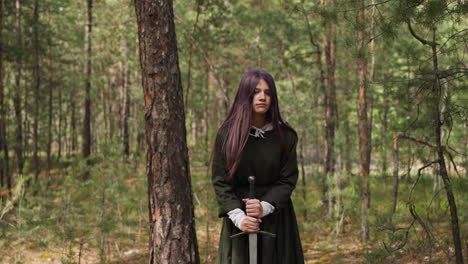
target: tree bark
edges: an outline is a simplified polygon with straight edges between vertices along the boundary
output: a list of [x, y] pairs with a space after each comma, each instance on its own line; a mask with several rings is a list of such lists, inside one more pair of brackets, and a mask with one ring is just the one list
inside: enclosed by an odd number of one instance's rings
[[82, 136], [83, 134], [82, 153], [83, 158], [88, 158], [91, 152], [91, 100], [90, 96], [91, 84], [91, 69], [92, 61], [91, 63], [92, 49], [91, 37], [92, 27], [92, 14], [93, 0], [87, 0], [86, 20], [85, 33], [85, 55], [86, 59], [85, 74], [85, 91], [84, 110], [83, 129]]
[[179, 67], [172, 1], [168, 0], [135, 0], [138, 29], [145, 107], [145, 122], [147, 150], [148, 199], [149, 203], [150, 237], [149, 243], [150, 255], [149, 263], [200, 263], [195, 228], [194, 209], [192, 201], [192, 196], [188, 154], [186, 139], [185, 117], [180, 72]]
[[358, 42], [357, 48], [358, 52], [357, 62], [359, 86], [359, 108], [358, 112], [359, 124], [359, 141], [360, 161], [361, 183], [361, 237], [363, 241], [367, 241], [369, 238], [369, 230], [367, 216], [367, 212], [370, 205], [369, 171], [370, 160], [369, 129], [367, 113], [367, 100], [366, 96], [367, 90], [367, 65], [366, 52], [364, 40], [365, 36], [364, 28], [365, 22], [365, 9], [364, 0], [358, 0], [358, 4], [359, 8], [357, 16], [357, 21], [359, 28], [357, 32]]

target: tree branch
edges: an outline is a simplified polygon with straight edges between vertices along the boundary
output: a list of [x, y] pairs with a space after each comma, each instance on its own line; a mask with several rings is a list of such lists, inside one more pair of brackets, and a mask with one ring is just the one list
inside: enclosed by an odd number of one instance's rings
[[409, 19], [407, 21], [408, 28], [412, 36], [422, 43], [424, 45], [434, 46], [438, 44], [437, 43], [426, 40], [416, 34], [411, 25], [411, 23]]
[[397, 133], [397, 137], [402, 138], [403, 138], [422, 144], [428, 146], [432, 148], [436, 148], [438, 147], [434, 144], [427, 141], [422, 140], [405, 134]]

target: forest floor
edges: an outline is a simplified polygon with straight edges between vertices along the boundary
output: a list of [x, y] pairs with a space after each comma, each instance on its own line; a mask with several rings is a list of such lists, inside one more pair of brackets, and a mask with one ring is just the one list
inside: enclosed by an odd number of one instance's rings
[[[37, 248], [34, 241], [28, 241], [18, 241], [10, 245], [15, 249], [8, 252], [1, 252], [2, 255], [0, 263], [8, 264], [27, 263], [31, 264], [54, 263], [79, 263], [86, 264], [91, 263], [95, 264], [100, 263], [99, 250], [90, 248], [86, 245], [82, 247], [81, 251], [82, 257], [79, 256], [79, 245], [72, 246], [73, 256], [67, 256], [67, 251], [69, 252], [70, 248], [53, 248], [49, 247], [45, 248]], [[302, 240], [306, 262], [308, 264], [357, 263], [365, 263], [362, 257], [365, 252], [365, 247], [360, 244], [355, 242], [352, 235], [344, 236], [330, 244], [330, 239], [325, 237], [321, 239], [302, 233]], [[112, 264], [135, 264], [146, 263], [148, 258], [147, 247], [144, 239], [134, 244], [129, 244], [122, 241], [114, 241], [114, 248], [110, 248], [107, 252], [107, 263]], [[208, 253], [206, 236], [198, 231], [198, 239], [200, 250], [201, 263], [216, 263], [217, 241], [211, 240]]]
[[[0, 222], [0, 264], [40, 264], [45, 263], [78, 264], [127, 264], [147, 263], [148, 255], [148, 235], [146, 193], [146, 180], [143, 167], [133, 163], [125, 164], [108, 156], [107, 160], [94, 166], [89, 180], [84, 182], [78, 178], [80, 165], [64, 167], [51, 174], [55, 181], [49, 186], [40, 186], [37, 193], [31, 190], [17, 207], [9, 212]], [[438, 239], [428, 244], [421, 226], [414, 226], [411, 231], [406, 246], [400, 250], [390, 253], [383, 248], [383, 240], [392, 245], [401, 243], [404, 232], [394, 233], [391, 241], [383, 228], [386, 223], [384, 212], [388, 211], [390, 186], [386, 190], [376, 183], [372, 184], [374, 208], [371, 212], [372, 230], [370, 243], [366, 244], [360, 243], [359, 206], [359, 195], [353, 191], [351, 182], [345, 202], [349, 209], [345, 222], [345, 232], [338, 236], [334, 235], [333, 224], [324, 211], [319, 198], [320, 192], [312, 183], [307, 188], [307, 202], [302, 201], [301, 186], [296, 190], [294, 200], [306, 264], [359, 264], [363, 263], [388, 264], [451, 263], [446, 259], [453, 256], [447, 206], [443, 199], [438, 200], [438, 213], [432, 216], [431, 202], [432, 182], [428, 177], [421, 180], [415, 194], [415, 201], [419, 202], [418, 208], [426, 221], [431, 221], [432, 235]], [[201, 263], [216, 263], [216, 257], [221, 220], [216, 217], [216, 203], [211, 190], [210, 182], [202, 171], [192, 171], [197, 234]], [[459, 213], [462, 241], [468, 241], [467, 235], [468, 225], [465, 220], [468, 216], [466, 210], [468, 180], [463, 178], [452, 178], [459, 203]], [[402, 200], [395, 219], [399, 219], [395, 227], [397, 231], [409, 226], [408, 210]], [[412, 184], [402, 182], [400, 192], [404, 195]], [[307, 211], [307, 217], [302, 216]]]
[[[6, 253], [0, 239], [0, 263], [5, 264], [31, 264], [54, 263], [70, 264], [74, 263], [79, 264], [96, 264], [101, 263], [99, 249], [93, 248], [86, 244], [81, 249], [81, 254], [78, 242], [70, 247], [58, 247], [41, 245], [33, 239], [38, 239], [33, 235], [32, 239], [13, 242]], [[373, 248], [369, 245], [366, 246], [355, 239], [360, 234], [357, 232], [352, 232], [342, 235], [335, 239], [330, 237], [328, 229], [320, 232], [308, 233], [302, 232], [301, 237], [305, 256], [306, 264], [348, 264], [375, 263], [377, 262], [367, 262], [364, 257]], [[127, 241], [112, 241], [105, 253], [106, 263], [113, 264], [138, 264], [147, 263], [148, 258], [146, 237], [141, 237], [133, 243]], [[201, 263], [216, 263], [216, 254], [218, 246], [217, 236], [219, 227], [219, 225], [210, 230], [211, 236], [208, 241], [205, 231], [200, 228], [197, 232], [200, 254]], [[428, 262], [420, 255], [409, 255], [396, 261], [389, 261], [385, 263], [400, 264], [439, 263], [449, 263], [444, 261]]]

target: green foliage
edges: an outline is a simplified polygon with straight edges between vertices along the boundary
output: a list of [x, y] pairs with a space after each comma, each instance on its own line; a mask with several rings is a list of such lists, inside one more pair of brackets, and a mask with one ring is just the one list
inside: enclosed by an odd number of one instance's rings
[[80, 245], [85, 244], [92, 248], [98, 248], [101, 252], [101, 263], [107, 263], [108, 245], [113, 239], [118, 238], [121, 243], [133, 243], [136, 239], [135, 234], [139, 231], [134, 229], [135, 223], [141, 224], [141, 218], [146, 219], [146, 198], [144, 185], [146, 181], [141, 170], [135, 170], [131, 159], [127, 160], [122, 157], [119, 152], [113, 151], [113, 144], [103, 147], [103, 151], [93, 157], [98, 162], [92, 167], [89, 181], [82, 181], [81, 176], [82, 170], [86, 169], [86, 162], [81, 159], [74, 159], [70, 161], [70, 165], [65, 172], [63, 183], [57, 182], [48, 188], [42, 184], [37, 196], [30, 196], [17, 209], [16, 223], [13, 227], [2, 229], [3, 234], [8, 234], [11, 239], [21, 239], [26, 238], [30, 240], [29, 248], [40, 248], [44, 250], [66, 244], [62, 257], [62, 263], [77, 263]]
[[[32, 97], [34, 84], [33, 37], [32, 1], [23, 1], [23, 46], [16, 45], [15, 26], [15, 1], [5, 1], [4, 28], [1, 38], [4, 68], [6, 134], [10, 149], [10, 170], [16, 172], [16, 120], [14, 96], [19, 90], [22, 103], [25, 167], [23, 172], [30, 182], [25, 198], [11, 212], [4, 215], [7, 224], [0, 222], [1, 253], [20, 248], [39, 251], [58, 248], [63, 263], [77, 263], [77, 254], [93, 248], [100, 262], [109, 262], [108, 244], [121, 242], [122, 247], [147, 243], [146, 179], [144, 169], [144, 107], [140, 77], [136, 19], [131, 1], [121, 0], [94, 1], [93, 48], [92, 101], [93, 155], [87, 161], [77, 157], [80, 149], [84, 90], [83, 66], [85, 13], [81, 2], [68, 0], [40, 1], [39, 41], [41, 82], [39, 104], [39, 146], [42, 170], [38, 182], [34, 181], [32, 129], [35, 110]], [[356, 57], [365, 58], [371, 71], [370, 38], [372, 7], [367, 1], [365, 23], [356, 23], [357, 5], [352, 1], [335, 1], [337, 5], [321, 6], [319, 1], [277, 0], [255, 1], [182, 1], [174, 1], [180, 68], [185, 97], [189, 93], [186, 109], [186, 121], [197, 228], [202, 251], [208, 263], [213, 259], [219, 224], [216, 201], [211, 185], [208, 163], [215, 133], [232, 103], [242, 74], [250, 68], [261, 67], [271, 72], [276, 81], [282, 116], [298, 131], [302, 146], [306, 185], [299, 181], [293, 199], [302, 232], [317, 239], [307, 245], [306, 251], [322, 239], [331, 245], [349, 237], [357, 244], [361, 209], [361, 181], [359, 163]], [[376, 1], [374, 16], [375, 25], [376, 73], [374, 82], [368, 81], [368, 97], [373, 99], [372, 117], [371, 202], [369, 217], [371, 240], [367, 253], [357, 253], [369, 263], [404, 262], [407, 256], [419, 257], [429, 255], [429, 261], [435, 263], [450, 245], [447, 202], [440, 177], [435, 194], [433, 188], [436, 170], [426, 169], [415, 188], [412, 200], [418, 213], [430, 227], [436, 240], [436, 248], [422, 240], [425, 234], [418, 222], [404, 235], [412, 220], [407, 204], [409, 191], [418, 168], [434, 159], [433, 149], [406, 141], [400, 142], [400, 186], [396, 213], [391, 217], [390, 210], [393, 178], [389, 178], [392, 164], [392, 133], [401, 132], [434, 143], [433, 105], [437, 102], [444, 106], [443, 143], [451, 153], [461, 176], [451, 169], [451, 185], [455, 195], [463, 235], [466, 239], [467, 200], [466, 116], [467, 87], [466, 72], [466, 16], [468, 6], [460, 1], [428, 0], [406, 0], [402, 1]], [[335, 138], [336, 171], [334, 177], [323, 173], [325, 148], [324, 109], [325, 102], [320, 73], [326, 78], [328, 70], [322, 54], [322, 68], [317, 67], [317, 52], [324, 52], [322, 33], [329, 33], [332, 25], [336, 27], [335, 77], [338, 120]], [[120, 90], [126, 66], [129, 72], [130, 114], [129, 118], [131, 153], [127, 160], [121, 156], [120, 115]], [[434, 73], [431, 49], [414, 38], [409, 32], [407, 21], [421, 38], [437, 41], [440, 82], [445, 96], [437, 99], [432, 94]], [[44, 180], [46, 166], [43, 162], [48, 139], [48, 91], [53, 90], [52, 134], [52, 161], [51, 182]], [[340, 218], [341, 208], [335, 202], [334, 215], [329, 215], [321, 199], [340, 196], [343, 200], [344, 232], [337, 236], [336, 223]], [[365, 49], [357, 50], [357, 29], [365, 30]], [[15, 81], [18, 58], [23, 66], [20, 87]], [[21, 253], [16, 253], [10, 262], [24, 263]], [[14, 174], [14, 185], [18, 188], [25, 179]], [[322, 197], [323, 181], [329, 188], [328, 197]], [[389, 252], [382, 243], [393, 249], [407, 240], [401, 249]], [[48, 58], [52, 61], [50, 82], [48, 76]], [[82, 175], [89, 170], [89, 181], [82, 181]], [[8, 199], [5, 208], [15, 203]], [[342, 185], [339, 189], [334, 183], [339, 180]], [[13, 197], [17, 197], [18, 189], [13, 189]], [[352, 165], [347, 173], [345, 164]], [[385, 160], [386, 172], [382, 167]]]

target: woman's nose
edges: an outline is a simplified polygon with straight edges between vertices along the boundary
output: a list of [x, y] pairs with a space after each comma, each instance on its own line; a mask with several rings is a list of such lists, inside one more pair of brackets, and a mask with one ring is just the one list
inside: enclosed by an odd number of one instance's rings
[[265, 100], [265, 93], [263, 92], [262, 91], [259, 95], [259, 99], [261, 100]]

